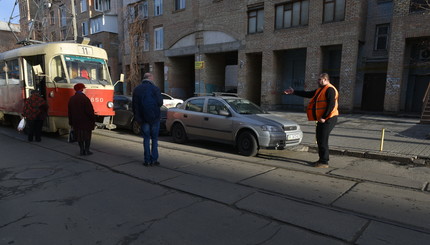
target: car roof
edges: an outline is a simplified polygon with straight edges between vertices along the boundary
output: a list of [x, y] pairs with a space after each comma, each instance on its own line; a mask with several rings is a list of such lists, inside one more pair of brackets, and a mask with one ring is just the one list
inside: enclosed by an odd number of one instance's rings
[[187, 100], [195, 99], [204, 98], [208, 98], [212, 99], [216, 98], [224, 100], [229, 99], [245, 99], [240, 97], [234, 96], [194, 96], [196, 97], [192, 97]]

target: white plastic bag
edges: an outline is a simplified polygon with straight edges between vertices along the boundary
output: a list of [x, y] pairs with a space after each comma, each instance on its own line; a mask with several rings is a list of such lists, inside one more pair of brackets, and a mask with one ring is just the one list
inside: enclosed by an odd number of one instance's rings
[[18, 132], [19, 131], [23, 131], [25, 127], [26, 123], [26, 122], [25, 118], [22, 118], [17, 127]]

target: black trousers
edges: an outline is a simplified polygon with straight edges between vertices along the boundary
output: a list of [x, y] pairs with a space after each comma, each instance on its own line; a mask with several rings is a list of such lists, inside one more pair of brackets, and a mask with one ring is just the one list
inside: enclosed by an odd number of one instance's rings
[[43, 120], [27, 120], [27, 124], [28, 136], [28, 141], [33, 141], [33, 139], [34, 137], [37, 142], [41, 141], [41, 137], [43, 124]]
[[331, 132], [335, 126], [337, 122], [337, 116], [330, 118], [323, 123], [318, 122], [316, 128], [316, 136], [318, 147], [319, 158], [319, 162], [323, 163], [328, 164], [329, 158], [329, 136]]

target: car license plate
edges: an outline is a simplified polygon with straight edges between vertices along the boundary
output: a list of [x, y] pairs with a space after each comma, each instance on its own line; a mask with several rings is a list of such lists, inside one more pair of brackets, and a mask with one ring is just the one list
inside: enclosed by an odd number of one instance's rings
[[292, 135], [287, 135], [287, 140], [293, 140], [301, 138], [300, 137], [300, 135], [298, 134], [290, 134]]

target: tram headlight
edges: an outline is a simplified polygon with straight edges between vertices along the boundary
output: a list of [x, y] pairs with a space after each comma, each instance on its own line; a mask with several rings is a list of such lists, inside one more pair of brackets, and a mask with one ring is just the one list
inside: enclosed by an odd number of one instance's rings
[[54, 96], [54, 91], [51, 91], [49, 94], [49, 95], [52, 99]]
[[107, 104], [108, 108], [113, 108], [114, 104], [112, 101], [109, 101]]

